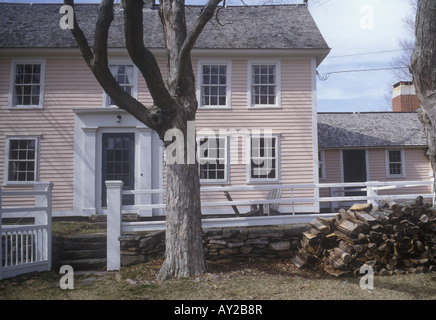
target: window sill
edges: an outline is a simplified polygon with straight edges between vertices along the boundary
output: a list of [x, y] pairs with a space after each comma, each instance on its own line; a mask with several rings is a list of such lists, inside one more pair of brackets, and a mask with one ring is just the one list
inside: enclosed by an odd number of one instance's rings
[[43, 109], [43, 106], [39, 106], [34, 105], [30, 106], [24, 106], [21, 105], [17, 106], [9, 106], [9, 110], [39, 110]]

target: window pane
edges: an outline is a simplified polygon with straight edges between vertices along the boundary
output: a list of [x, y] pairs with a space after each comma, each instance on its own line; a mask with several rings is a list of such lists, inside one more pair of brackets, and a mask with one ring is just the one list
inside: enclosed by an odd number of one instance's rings
[[225, 173], [227, 164], [226, 157], [226, 138], [203, 137], [198, 140], [198, 151], [200, 166], [200, 178], [203, 180], [225, 180]]
[[8, 177], [9, 181], [35, 181], [36, 159], [36, 139], [25, 139], [21, 140], [15, 139], [11, 139], [9, 142], [9, 148], [8, 171]]
[[202, 79], [201, 96], [200, 100], [203, 106], [221, 106], [227, 104], [227, 77], [227, 66], [223, 65], [203, 65], [203, 74], [201, 78]]
[[276, 168], [277, 164], [276, 149], [276, 142], [277, 142], [275, 137], [251, 137], [251, 168], [250, 172], [251, 178], [256, 179], [277, 179], [277, 173]]
[[41, 78], [40, 74], [41, 70], [41, 64], [17, 64], [15, 68], [14, 87], [14, 96], [13, 100], [15, 105], [39, 105], [40, 101], [40, 84]]

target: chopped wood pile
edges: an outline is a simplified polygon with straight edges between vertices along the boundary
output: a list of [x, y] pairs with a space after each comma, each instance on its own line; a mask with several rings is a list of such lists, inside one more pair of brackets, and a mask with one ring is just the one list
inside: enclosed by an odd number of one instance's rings
[[310, 223], [310, 229], [302, 234], [301, 247], [292, 262], [299, 268], [322, 268], [327, 272], [336, 276], [352, 273], [359, 275], [360, 268], [365, 264], [371, 266], [377, 275], [390, 275], [400, 273], [419, 273], [431, 271], [436, 271], [436, 211], [427, 203], [423, 203], [422, 197], [418, 197], [415, 201], [404, 203], [387, 202], [374, 209], [371, 204], [355, 204], [348, 210], [340, 209], [334, 218], [318, 218]]

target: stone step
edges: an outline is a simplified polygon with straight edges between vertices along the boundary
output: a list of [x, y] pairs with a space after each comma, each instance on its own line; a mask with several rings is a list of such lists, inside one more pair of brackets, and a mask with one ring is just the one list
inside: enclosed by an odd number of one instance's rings
[[58, 241], [58, 252], [56, 260], [54, 263], [55, 267], [59, 267], [63, 265], [69, 265], [73, 267], [73, 270], [79, 270], [83, 271], [98, 270], [106, 267], [106, 246], [107, 240], [106, 233], [98, 233], [94, 234], [74, 235], [61, 237]]
[[75, 235], [70, 236], [63, 238], [63, 241], [69, 242], [84, 243], [88, 243], [105, 242], [107, 241], [107, 237], [106, 233], [95, 233], [95, 234]]
[[99, 270], [105, 268], [106, 268], [107, 263], [107, 259], [103, 258], [94, 258], [90, 259], [83, 259], [65, 260], [61, 260], [56, 263], [56, 264], [59, 269], [62, 265], [68, 265], [72, 267], [74, 271], [82, 271]]
[[105, 247], [104, 250], [66, 250], [61, 253], [62, 260], [63, 259], [72, 260], [76, 260], [92, 258], [106, 258], [107, 254], [106, 249]]
[[63, 250], [65, 251], [86, 250], [102, 250], [106, 251], [107, 243], [105, 242], [92, 242], [86, 243], [70, 241], [63, 241], [62, 246]]

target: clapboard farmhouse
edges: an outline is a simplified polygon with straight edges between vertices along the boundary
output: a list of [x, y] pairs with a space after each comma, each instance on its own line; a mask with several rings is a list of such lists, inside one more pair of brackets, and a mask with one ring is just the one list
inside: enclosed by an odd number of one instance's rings
[[[154, 132], [112, 103], [88, 69], [70, 32], [59, 27], [61, 4], [0, 4], [0, 179], [5, 189], [28, 186], [40, 181], [54, 182], [53, 199], [54, 215], [89, 215], [106, 213], [106, 180], [123, 180], [125, 190], [159, 189], [165, 185], [164, 154], [161, 141]], [[195, 124], [198, 146], [217, 146], [218, 164], [204, 163], [200, 165], [201, 184], [231, 186], [273, 184], [318, 183], [316, 103], [316, 69], [330, 51], [305, 4], [276, 6], [227, 7], [220, 10], [218, 18], [212, 20], [198, 40], [192, 54], [193, 68], [196, 75], [199, 107]], [[129, 58], [124, 42], [121, 6], [117, 6], [109, 37], [110, 70], [125, 90], [145, 104], [152, 102], [146, 84]], [[154, 53], [164, 74], [166, 69], [165, 45], [157, 8], [151, 1], [145, 1], [144, 12], [144, 42]], [[80, 24], [91, 44], [98, 4], [76, 4], [75, 10]], [[125, 204], [161, 202], [162, 194], [123, 197]], [[293, 208], [299, 212], [315, 212], [317, 208], [315, 203], [302, 203]], [[267, 196], [260, 191], [249, 194], [231, 193], [235, 200]], [[202, 8], [193, 6], [186, 10], [188, 25]], [[201, 196], [210, 200], [226, 201], [222, 191]], [[267, 173], [258, 171], [259, 158], [268, 160]], [[159, 215], [161, 210], [145, 210], [137, 213], [147, 216]], [[271, 144], [260, 138], [268, 129], [272, 134]], [[300, 196], [316, 197], [315, 190], [302, 190]], [[281, 205], [282, 212], [289, 209]]]

